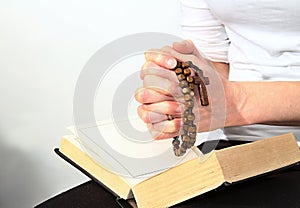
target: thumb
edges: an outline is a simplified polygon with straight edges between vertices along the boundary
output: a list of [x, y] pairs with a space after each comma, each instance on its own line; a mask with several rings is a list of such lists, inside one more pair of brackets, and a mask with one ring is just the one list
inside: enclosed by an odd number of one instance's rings
[[173, 45], [174, 50], [175, 50], [180, 53], [185, 54], [191, 54], [198, 55], [198, 54], [197, 50], [195, 46], [191, 40], [184, 40], [181, 42], [174, 42]]

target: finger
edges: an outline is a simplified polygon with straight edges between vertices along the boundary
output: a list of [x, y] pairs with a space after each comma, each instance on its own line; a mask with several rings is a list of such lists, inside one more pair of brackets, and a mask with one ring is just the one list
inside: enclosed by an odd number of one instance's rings
[[152, 128], [149, 132], [151, 133], [152, 137], [156, 140], [161, 140], [166, 139], [173, 138], [179, 135], [179, 133], [170, 133], [160, 132], [153, 129]]
[[141, 79], [145, 79], [143, 78], [147, 75], [154, 75], [159, 76], [163, 78], [170, 79], [168, 80], [175, 81], [176, 83], [177, 79], [176, 75], [173, 70], [169, 70], [158, 65], [153, 62], [148, 61], [142, 66], [140, 75]]
[[150, 104], [144, 105], [141, 106], [145, 109], [144, 110], [155, 112], [162, 114], [168, 114], [172, 115], [176, 117], [180, 117], [183, 111], [184, 107], [184, 105], [179, 103], [175, 101], [164, 101], [162, 102]]
[[176, 59], [169, 54], [161, 50], [155, 49], [157, 50], [152, 50], [145, 52], [145, 57], [147, 62], [148, 61], [156, 63], [158, 65], [168, 69], [172, 69], [176, 67], [177, 63]]
[[195, 64], [200, 68], [202, 69], [211, 68], [211, 64], [208, 64], [211, 62], [209, 62], [203, 58], [203, 57], [199, 52], [197, 48], [191, 40], [185, 40], [181, 42], [174, 42], [173, 45], [172, 50], [168, 51], [169, 54], [174, 56], [175, 57], [179, 60], [181, 60], [178, 56], [180, 57], [180, 54], [185, 54], [185, 58], [190, 61], [191, 61]]
[[143, 87], [146, 88], [152, 89], [162, 93], [162, 94], [176, 98], [182, 97], [181, 89], [178, 85], [178, 81], [176, 82], [172, 81], [168, 79], [152, 75], [148, 75], [144, 77]]
[[137, 109], [139, 117], [146, 123], [156, 123], [168, 120], [168, 116], [166, 114], [156, 113], [158, 112], [149, 111], [144, 109], [143, 106], [138, 106], [138, 109]]
[[165, 101], [174, 101], [174, 97], [165, 95], [165, 94], [159, 92], [148, 88], [139, 88], [135, 93], [135, 99], [139, 102], [145, 104], [155, 103]]
[[176, 50], [178, 52], [185, 54], [191, 54], [198, 55], [198, 51], [197, 49], [191, 40], [184, 40], [181, 42], [174, 42], [173, 45], [174, 50]]
[[[186, 40], [184, 43], [174, 43], [173, 46], [173, 47], [168, 46], [164, 46], [161, 50], [164, 54], [169, 54], [167, 55], [175, 58], [175, 59], [183, 62], [188, 60], [194, 62], [192, 63], [196, 63], [197, 58], [196, 57], [200, 58], [201, 57], [197, 49], [194, 45], [192, 41]], [[176, 47], [179, 50], [175, 50]], [[179, 48], [178, 45], [181, 45]], [[174, 46], [174, 45], [175, 44], [175, 49]]]
[[147, 124], [148, 128], [148, 129], [153, 130], [164, 133], [166, 133], [171, 134], [169, 133], [177, 134], [179, 133], [181, 125], [181, 119], [179, 118], [175, 118], [177, 119], [162, 121], [163, 122], [153, 123]]
[[171, 46], [167, 45], [163, 47], [160, 49], [160, 50], [167, 54], [170, 54], [171, 56], [171, 52], [174, 50]]
[[168, 54], [173, 57], [177, 60], [181, 61], [185, 61], [183, 60], [187, 58], [186, 57], [185, 58], [184, 53], [179, 52], [175, 50], [174, 49], [173, 47], [169, 46], [165, 46], [160, 50], [162, 51], [166, 54]]

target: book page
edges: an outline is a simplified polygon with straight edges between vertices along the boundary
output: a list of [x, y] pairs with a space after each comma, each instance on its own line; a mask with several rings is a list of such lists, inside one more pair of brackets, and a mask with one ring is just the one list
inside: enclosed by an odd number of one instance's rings
[[261, 174], [265, 173], [293, 164], [300, 161], [300, 151], [297, 144], [295, 137], [291, 134], [285, 134], [278, 136], [274, 137], [257, 141], [250, 143], [227, 148], [226, 149], [218, 150], [216, 154], [222, 168], [225, 178], [227, 182], [234, 182], [255, 176]]
[[153, 140], [144, 123], [138, 118], [134, 118], [130, 120], [114, 121], [100, 122], [96, 124], [88, 124], [80, 126], [76, 128], [74, 127], [70, 129], [80, 139], [80, 143], [85, 152], [89, 155], [96, 161], [106, 168], [124, 177], [129, 180], [131, 184], [135, 184], [160, 172], [198, 156], [191, 150], [187, 150], [187, 154], [182, 157], [176, 157], [173, 152], [172, 139], [169, 139], [158, 141]]

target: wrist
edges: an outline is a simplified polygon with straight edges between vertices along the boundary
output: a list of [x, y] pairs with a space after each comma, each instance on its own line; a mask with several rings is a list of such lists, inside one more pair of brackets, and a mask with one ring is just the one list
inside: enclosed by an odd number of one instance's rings
[[250, 103], [251, 94], [247, 89], [241, 82], [230, 81], [226, 84], [225, 88], [226, 100], [226, 121], [225, 125], [226, 127], [231, 126], [237, 126], [248, 125], [253, 123], [253, 117], [250, 112], [251, 112], [252, 107]]
[[283, 95], [286, 93], [284, 89], [288, 86], [280, 86], [279, 83], [271, 82], [235, 82], [236, 86], [240, 89], [240, 96], [237, 101], [238, 110], [241, 118], [242, 118], [241, 125], [247, 125], [261, 123], [268, 123], [279, 122], [276, 120], [283, 120], [283, 117], [287, 114], [284, 111], [284, 106], [282, 106], [281, 102], [278, 102], [278, 95]]

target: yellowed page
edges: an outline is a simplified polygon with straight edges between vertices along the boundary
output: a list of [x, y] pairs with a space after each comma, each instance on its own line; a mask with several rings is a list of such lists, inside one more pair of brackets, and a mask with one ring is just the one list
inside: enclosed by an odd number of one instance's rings
[[139, 184], [132, 188], [133, 193], [139, 208], [155, 208], [168, 207], [191, 198], [209, 191], [218, 187], [225, 181], [222, 172], [215, 154], [214, 153], [204, 160], [201, 158], [196, 158], [192, 160], [170, 169]]
[[217, 151], [216, 153], [224, 174], [224, 176], [227, 182], [233, 182], [245, 179], [251, 177], [278, 169], [300, 161], [300, 151], [296, 141], [292, 133], [283, 135], [250, 143], [242, 145], [232, 147]]

